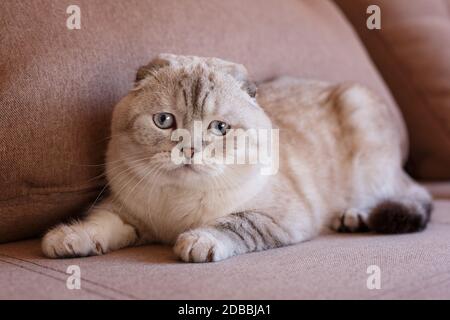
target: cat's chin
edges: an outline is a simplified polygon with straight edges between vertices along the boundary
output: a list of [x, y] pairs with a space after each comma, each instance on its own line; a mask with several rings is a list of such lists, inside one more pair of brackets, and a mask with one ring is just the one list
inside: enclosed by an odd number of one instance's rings
[[180, 165], [175, 167], [170, 170], [171, 175], [179, 178], [185, 176], [189, 176], [190, 178], [197, 177], [197, 178], [215, 176], [223, 172], [224, 171], [217, 168], [212, 168], [208, 166], [199, 165], [193, 164], [182, 164]]
[[192, 164], [183, 164], [171, 167], [167, 172], [169, 177], [173, 180], [183, 184], [190, 183], [198, 183], [203, 180], [219, 175], [223, 171], [218, 168], [213, 168], [209, 166], [200, 165]]
[[170, 169], [166, 171], [166, 181], [167, 183], [191, 189], [199, 189], [203, 190], [205, 187], [209, 188], [210, 182], [213, 181], [212, 177], [220, 175], [216, 170], [204, 168], [203, 166], [185, 164]]

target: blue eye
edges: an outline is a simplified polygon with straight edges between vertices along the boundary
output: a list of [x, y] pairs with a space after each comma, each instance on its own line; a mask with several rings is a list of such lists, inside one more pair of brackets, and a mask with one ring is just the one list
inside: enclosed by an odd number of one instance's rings
[[223, 136], [227, 134], [227, 131], [231, 128], [227, 123], [220, 121], [214, 120], [216, 121], [212, 121], [209, 126], [208, 129], [210, 129], [212, 133], [219, 136]]
[[154, 115], [153, 116], [153, 120], [156, 126], [161, 129], [168, 129], [174, 127], [175, 123], [175, 119], [174, 115], [170, 113], [162, 112], [163, 113], [158, 113]]

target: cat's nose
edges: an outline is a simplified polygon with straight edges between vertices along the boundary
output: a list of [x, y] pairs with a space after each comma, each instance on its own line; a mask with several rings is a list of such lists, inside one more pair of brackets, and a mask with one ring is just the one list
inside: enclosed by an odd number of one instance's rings
[[195, 150], [194, 148], [182, 148], [182, 150], [181, 150], [186, 158], [190, 159], [194, 156]]

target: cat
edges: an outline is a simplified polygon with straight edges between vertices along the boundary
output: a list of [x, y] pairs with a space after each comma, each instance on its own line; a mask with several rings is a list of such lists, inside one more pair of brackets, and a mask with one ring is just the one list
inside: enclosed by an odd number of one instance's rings
[[[215, 262], [240, 254], [295, 244], [311, 239], [328, 228], [341, 232], [371, 231], [389, 234], [421, 231], [427, 226], [432, 208], [432, 199], [429, 193], [409, 177], [402, 167], [407, 154], [405, 131], [400, 117], [364, 86], [353, 84], [330, 84], [318, 81], [282, 78], [261, 85], [256, 96], [256, 85], [249, 80], [245, 66], [219, 59], [162, 54], [137, 71], [135, 87], [115, 107], [112, 120], [112, 136], [107, 150], [106, 172], [110, 194], [93, 206], [81, 220], [53, 227], [43, 238], [42, 247], [45, 256], [53, 258], [98, 255], [125, 247], [154, 243], [174, 244], [174, 253], [184, 262]], [[218, 162], [200, 164], [193, 161], [203, 155], [199, 147], [217, 146], [219, 151], [230, 130], [238, 129], [279, 130], [279, 168], [275, 174], [261, 174], [262, 163], [227, 164]], [[204, 129], [198, 141], [174, 141], [172, 134], [180, 128], [192, 134], [194, 122], [202, 124]], [[173, 162], [174, 149], [185, 160], [180, 163]], [[259, 146], [252, 140], [247, 147], [253, 150]]]

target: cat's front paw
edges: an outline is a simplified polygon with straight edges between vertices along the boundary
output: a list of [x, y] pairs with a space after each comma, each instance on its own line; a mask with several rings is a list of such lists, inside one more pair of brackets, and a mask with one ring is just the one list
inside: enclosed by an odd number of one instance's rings
[[81, 257], [96, 254], [94, 255], [102, 254], [103, 250], [100, 242], [92, 240], [89, 234], [78, 225], [61, 225], [49, 231], [44, 237], [42, 241], [42, 250], [45, 255], [50, 258]]
[[227, 258], [231, 256], [231, 252], [227, 248], [225, 244], [215, 237], [212, 233], [207, 230], [198, 229], [185, 232], [180, 235], [177, 240], [174, 247], [174, 251], [176, 255], [186, 262], [216, 262]]

